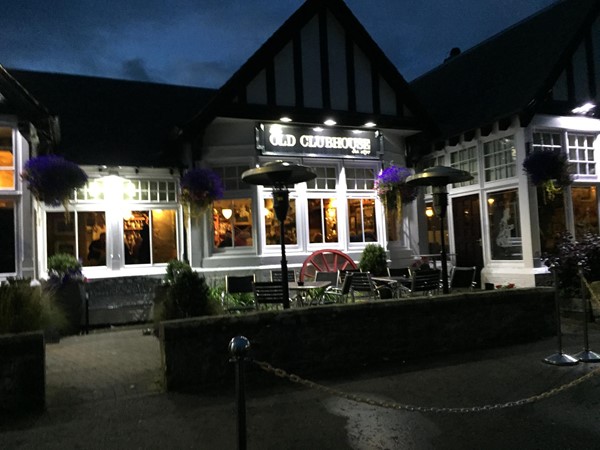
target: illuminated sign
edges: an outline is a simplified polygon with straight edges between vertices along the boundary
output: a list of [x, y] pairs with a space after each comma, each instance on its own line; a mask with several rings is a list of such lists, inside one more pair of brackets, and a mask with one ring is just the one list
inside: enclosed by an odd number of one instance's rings
[[378, 158], [381, 147], [381, 137], [378, 131], [368, 130], [352, 130], [335, 128], [303, 127], [275, 124], [262, 124], [256, 129], [257, 149], [264, 155], [278, 155], [321, 156], [344, 158]]

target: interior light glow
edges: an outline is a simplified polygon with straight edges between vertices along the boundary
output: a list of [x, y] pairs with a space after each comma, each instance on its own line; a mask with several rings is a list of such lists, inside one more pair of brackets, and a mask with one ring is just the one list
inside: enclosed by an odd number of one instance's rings
[[573, 109], [572, 108], [572, 113], [577, 114], [586, 114], [596, 107], [595, 106], [592, 102], [588, 102], [586, 103]]
[[292, 119], [290, 117], [284, 116], [285, 117], [281, 117], [280, 120], [282, 122], [289, 123], [287, 122], [292, 122]]
[[333, 126], [337, 124], [338, 123], [334, 120], [332, 119], [328, 119], [324, 121], [324, 124], [328, 126]]
[[229, 208], [223, 208], [221, 211], [222, 214], [224, 218], [228, 220], [231, 218], [233, 210]]
[[427, 207], [425, 211], [426, 216], [429, 218], [433, 217], [434, 213], [433, 208], [431, 207]]

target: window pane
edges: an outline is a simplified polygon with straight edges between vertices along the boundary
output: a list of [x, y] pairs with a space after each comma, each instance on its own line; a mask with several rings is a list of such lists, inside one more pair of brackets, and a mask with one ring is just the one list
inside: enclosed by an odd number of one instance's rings
[[[274, 203], [272, 198], [266, 198], [264, 202], [266, 212], [265, 217], [265, 233], [267, 245], [275, 245], [280, 243], [280, 230], [279, 223], [274, 210]], [[285, 234], [284, 241], [287, 244], [297, 244], [296, 218], [295, 203], [295, 199], [289, 199], [289, 206], [285, 222], [284, 223]]]
[[564, 200], [563, 189], [558, 192], [551, 198], [545, 193], [545, 188], [541, 186], [537, 188], [538, 210], [540, 236], [541, 256], [545, 256], [552, 254], [556, 251], [557, 237], [566, 230], [566, 218], [564, 206]]
[[492, 141], [484, 144], [484, 163], [485, 181], [494, 181], [507, 178], [514, 177], [516, 172], [516, 149], [513, 136]]
[[575, 238], [579, 240], [583, 238], [584, 234], [589, 232], [594, 233], [599, 233], [598, 211], [597, 200], [597, 190], [595, 186], [589, 186], [587, 187], [572, 187], [573, 210], [575, 225]]
[[349, 224], [349, 238], [351, 242], [373, 242], [377, 241], [376, 223], [375, 216], [375, 199], [348, 199]]
[[47, 257], [60, 253], [65, 253], [77, 256], [76, 252], [75, 233], [75, 216], [73, 212], [68, 213], [68, 220], [66, 220], [64, 212], [50, 212], [46, 214], [47, 222]]
[[515, 260], [522, 259], [522, 249], [520, 225], [520, 218], [518, 206], [518, 197], [517, 190], [509, 190], [500, 192], [488, 194], [487, 200], [489, 220], [491, 245], [491, 251], [492, 259], [499, 260]]
[[2, 231], [2, 237], [0, 240], [0, 273], [16, 273], [15, 235], [15, 209], [13, 201], [0, 201], [0, 228]]
[[152, 241], [152, 263], [166, 263], [173, 259], [177, 259], [176, 218], [176, 210], [167, 210], [157, 209], [151, 211]]
[[149, 224], [149, 211], [132, 211], [129, 217], [123, 219], [124, 251], [126, 265], [133, 264], [150, 264], [150, 250], [151, 246]]
[[252, 210], [252, 203], [250, 198], [233, 199], [214, 201], [213, 208], [214, 244], [215, 248], [249, 247], [253, 245]]
[[337, 242], [338, 238], [337, 233], [337, 209], [335, 199], [308, 199], [309, 225], [309, 238], [311, 243]]
[[15, 189], [15, 172], [12, 138], [12, 129], [7, 127], [0, 127], [0, 189]]
[[102, 266], [106, 265], [106, 224], [104, 212], [77, 212], [78, 234], [78, 249], [80, 257], [83, 266]]

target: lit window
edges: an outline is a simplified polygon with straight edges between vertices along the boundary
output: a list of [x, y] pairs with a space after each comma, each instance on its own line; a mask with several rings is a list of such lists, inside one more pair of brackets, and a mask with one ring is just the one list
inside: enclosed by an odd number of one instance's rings
[[15, 164], [12, 139], [12, 128], [0, 127], [0, 189], [15, 189]]
[[516, 173], [516, 149], [513, 136], [499, 139], [484, 144], [484, 170], [486, 182], [495, 181], [514, 177]]
[[312, 243], [338, 242], [337, 221], [337, 207], [335, 199], [327, 198], [325, 199], [308, 199], [309, 242]]
[[522, 243], [520, 225], [520, 217], [518, 205], [518, 194], [516, 189], [487, 194], [487, 198], [489, 222], [489, 234], [491, 242], [491, 257], [495, 260], [518, 260], [522, 259]]
[[375, 208], [375, 199], [348, 199], [348, 220], [349, 236], [350, 242], [377, 242], [377, 234]]
[[[273, 198], [267, 198], [264, 200], [265, 214], [265, 227], [266, 245], [276, 245], [280, 244], [280, 224], [275, 212]], [[289, 206], [284, 224], [284, 240], [285, 244], [290, 244], [297, 245], [296, 215], [296, 203], [295, 199], [289, 199]]]
[[359, 190], [374, 190], [375, 186], [375, 181], [377, 174], [375, 168], [354, 168], [350, 167], [345, 169], [347, 189], [352, 191]]
[[242, 199], [237, 199], [217, 200], [213, 204], [214, 247], [218, 249], [247, 247], [253, 247], [252, 203], [248, 197]]

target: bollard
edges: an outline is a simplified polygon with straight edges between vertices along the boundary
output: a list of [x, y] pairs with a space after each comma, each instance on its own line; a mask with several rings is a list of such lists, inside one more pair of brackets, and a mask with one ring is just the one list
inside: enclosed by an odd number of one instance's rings
[[250, 342], [245, 336], [237, 336], [232, 338], [229, 344], [229, 351], [232, 357], [229, 361], [236, 364], [236, 392], [237, 414], [237, 435], [238, 441], [237, 450], [246, 450], [246, 416], [245, 393], [245, 368], [246, 354], [250, 347]]
[[560, 300], [559, 296], [556, 271], [551, 267], [551, 271], [553, 275], [553, 282], [555, 289], [555, 301], [556, 317], [557, 339], [557, 352], [543, 359], [543, 362], [550, 364], [562, 366], [571, 365], [576, 365], [579, 361], [575, 358], [562, 352], [562, 332], [561, 321]]
[[582, 351], [574, 356], [580, 361], [588, 363], [593, 363], [600, 362], [600, 355], [594, 352], [589, 349], [588, 324], [588, 317], [590, 313], [589, 306], [586, 293], [587, 293], [587, 289], [582, 269], [580, 266], [579, 273], [581, 288], [581, 294], [583, 305], [582, 304], [583, 318], [583, 330], [584, 344], [583, 351]]

